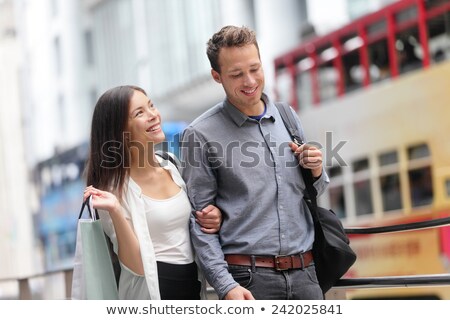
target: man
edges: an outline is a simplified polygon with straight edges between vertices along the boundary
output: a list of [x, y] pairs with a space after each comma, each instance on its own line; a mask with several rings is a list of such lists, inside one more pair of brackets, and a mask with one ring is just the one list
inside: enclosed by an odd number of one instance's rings
[[314, 236], [312, 218], [302, 198], [305, 187], [298, 164], [311, 170], [315, 179], [314, 185], [320, 195], [328, 184], [328, 178], [322, 168], [322, 152], [312, 145], [298, 146], [290, 142], [290, 136], [275, 105], [264, 93], [264, 74], [255, 33], [246, 27], [225, 26], [208, 41], [207, 53], [212, 68], [211, 73], [214, 80], [222, 85], [226, 94], [226, 99], [209, 110], [191, 123], [183, 134], [182, 156], [185, 166], [183, 174], [194, 209], [202, 208], [211, 203], [222, 209], [223, 221], [219, 234], [203, 234], [195, 223], [191, 223], [192, 238], [200, 264], [208, 281], [214, 288], [221, 299], [322, 299], [323, 295], [318, 284], [311, 252]]

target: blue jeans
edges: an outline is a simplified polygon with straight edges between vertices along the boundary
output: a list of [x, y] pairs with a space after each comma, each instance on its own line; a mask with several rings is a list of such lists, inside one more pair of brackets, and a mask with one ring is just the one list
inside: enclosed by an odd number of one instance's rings
[[250, 291], [256, 300], [323, 300], [324, 296], [318, 282], [315, 270], [314, 263], [303, 269], [293, 269], [282, 271], [278, 271], [274, 269], [259, 267], [253, 268], [246, 266], [229, 265], [229, 271], [235, 280], [243, 287]]

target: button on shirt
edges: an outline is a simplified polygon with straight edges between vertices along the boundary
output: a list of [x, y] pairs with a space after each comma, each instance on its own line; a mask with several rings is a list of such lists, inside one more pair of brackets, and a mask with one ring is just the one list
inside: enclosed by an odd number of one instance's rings
[[[276, 107], [264, 94], [263, 99], [267, 107], [266, 114], [258, 121], [249, 117], [241, 112], [226, 100], [220, 103], [196, 119], [184, 132], [181, 151], [184, 164], [183, 177], [186, 182], [189, 197], [195, 209], [200, 210], [210, 204], [214, 204], [222, 210], [223, 222], [219, 234], [204, 234], [192, 215], [191, 228], [191, 235], [198, 258], [208, 281], [215, 289], [221, 298], [237, 284], [227, 270], [227, 264], [224, 260], [224, 254], [285, 255], [310, 250], [314, 239], [312, 219], [306, 205], [302, 200], [305, 187], [298, 165], [298, 161], [289, 147], [290, 136]], [[319, 194], [323, 192], [329, 180], [325, 172], [314, 184]], [[300, 133], [302, 133], [300, 122], [298, 122]]]

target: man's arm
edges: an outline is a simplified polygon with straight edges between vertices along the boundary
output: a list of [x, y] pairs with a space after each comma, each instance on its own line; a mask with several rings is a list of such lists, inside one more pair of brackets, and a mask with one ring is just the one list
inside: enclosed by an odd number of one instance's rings
[[[191, 127], [188, 127], [183, 134], [181, 152], [181, 157], [183, 166], [182, 175], [186, 183], [189, 198], [193, 208], [190, 225], [191, 237], [200, 266], [204, 272], [207, 280], [214, 288], [221, 299], [232, 289], [238, 285], [234, 280], [228, 270], [228, 266], [224, 259], [224, 255], [219, 240], [219, 234], [208, 234], [203, 232], [200, 225], [196, 223], [195, 211], [199, 211], [211, 204], [215, 204], [215, 200], [217, 193], [217, 184], [215, 174], [208, 164], [207, 153], [204, 141]], [[222, 211], [222, 215], [227, 214]]]

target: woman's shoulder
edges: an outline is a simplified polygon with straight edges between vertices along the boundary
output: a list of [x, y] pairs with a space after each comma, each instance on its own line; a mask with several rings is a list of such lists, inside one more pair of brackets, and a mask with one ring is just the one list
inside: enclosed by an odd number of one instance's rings
[[171, 164], [179, 171], [181, 167], [181, 163], [179, 159], [178, 159], [176, 155], [170, 152], [161, 150], [158, 150], [154, 152], [162, 161], [161, 160], [162, 165]]

